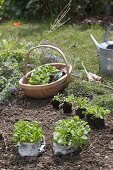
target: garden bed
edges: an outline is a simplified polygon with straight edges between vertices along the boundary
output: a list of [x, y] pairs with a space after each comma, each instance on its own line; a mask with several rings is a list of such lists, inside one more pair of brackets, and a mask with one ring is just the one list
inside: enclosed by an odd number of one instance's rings
[[[51, 102], [51, 98], [47, 99], [33, 99], [25, 97], [21, 92], [20, 94], [7, 104], [0, 106], [0, 123], [1, 129], [4, 134], [6, 141], [7, 147], [8, 147], [6, 151], [4, 144], [1, 140], [0, 143], [0, 169], [5, 170], [5, 169], [10, 170], [27, 170], [25, 169], [32, 170], [69, 170], [113, 170], [113, 150], [110, 150], [109, 147], [110, 141], [113, 140], [113, 116], [111, 113], [108, 117], [106, 128], [101, 130], [91, 130], [89, 137], [89, 143], [81, 152], [77, 153], [76, 152], [65, 156], [54, 156], [52, 150], [52, 136], [54, 129], [53, 130], [54, 123], [60, 119], [68, 117], [69, 115], [64, 114], [62, 110], [57, 111], [52, 108]], [[17, 148], [12, 141], [12, 131], [13, 125], [18, 119], [31, 120], [37, 120], [41, 122], [44, 133], [46, 140], [46, 145], [45, 152], [38, 157], [27, 157], [21, 158], [18, 153]]]

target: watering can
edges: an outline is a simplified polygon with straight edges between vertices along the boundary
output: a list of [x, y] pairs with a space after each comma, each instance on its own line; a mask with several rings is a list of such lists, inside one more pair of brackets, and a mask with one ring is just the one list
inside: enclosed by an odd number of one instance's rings
[[109, 75], [113, 76], [113, 41], [108, 41], [108, 35], [110, 31], [113, 27], [113, 24], [111, 24], [108, 28], [104, 35], [103, 43], [99, 44], [91, 34], [90, 35], [91, 38], [96, 48], [98, 53], [99, 53], [100, 57], [100, 69], [101, 73], [108, 75]]

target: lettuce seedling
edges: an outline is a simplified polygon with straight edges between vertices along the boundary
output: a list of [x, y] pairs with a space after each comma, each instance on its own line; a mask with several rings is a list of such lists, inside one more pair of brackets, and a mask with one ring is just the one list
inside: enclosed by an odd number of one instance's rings
[[28, 121], [20, 120], [14, 124], [14, 130], [13, 137], [13, 141], [17, 143], [17, 145], [21, 145], [24, 142], [38, 144], [43, 138], [43, 134], [42, 130], [40, 126], [40, 123], [36, 121], [30, 121], [32, 122]]
[[57, 122], [56, 122], [54, 135], [53, 139], [54, 143], [55, 143], [61, 146], [71, 146], [77, 148], [82, 148], [88, 141], [87, 135], [90, 130], [89, 125], [86, 124], [88, 123], [80, 119], [79, 118], [78, 116], [74, 116], [73, 118], [69, 118], [60, 120]]

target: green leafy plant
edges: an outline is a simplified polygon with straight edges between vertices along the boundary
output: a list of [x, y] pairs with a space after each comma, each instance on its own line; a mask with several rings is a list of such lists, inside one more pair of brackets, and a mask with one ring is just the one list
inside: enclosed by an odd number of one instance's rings
[[76, 97], [74, 101], [75, 102], [75, 106], [77, 109], [80, 108], [86, 108], [88, 101], [88, 99], [86, 98], [80, 97]]
[[89, 114], [92, 115], [92, 118], [97, 118], [104, 119], [106, 115], [107, 115], [112, 111], [102, 108], [104, 107], [96, 106], [98, 105], [93, 105], [89, 104], [88, 106], [87, 104], [87, 108], [85, 114]]
[[64, 98], [64, 102], [71, 103], [73, 103], [75, 98], [74, 99], [74, 95], [72, 94], [70, 95], [68, 95], [68, 96]]
[[54, 96], [52, 100], [55, 101], [53, 100], [60, 102], [62, 102], [62, 94], [59, 94], [58, 92], [58, 94]]
[[74, 116], [73, 118], [69, 118], [60, 120], [57, 122], [56, 121], [55, 130], [55, 135], [53, 139], [54, 142], [59, 145], [66, 146], [71, 146], [77, 148], [81, 148], [86, 144], [88, 140], [87, 135], [90, 130], [89, 125], [87, 125], [87, 122], [81, 120], [78, 116]]
[[20, 120], [14, 124], [14, 130], [13, 137], [13, 141], [17, 143], [17, 145], [19, 145], [23, 143], [24, 142], [37, 144], [38, 143], [43, 139], [43, 134], [42, 130], [40, 126], [40, 123], [36, 121], [30, 121], [32, 122], [21, 120]]
[[63, 112], [66, 113], [71, 113], [72, 111], [72, 107], [74, 100], [74, 95], [72, 94], [70, 95], [66, 97], [65, 96], [62, 104], [63, 108]]
[[28, 44], [30, 43], [26, 43], [26, 46], [25, 43], [23, 41], [19, 41], [16, 34], [11, 36], [7, 37], [7, 40], [1, 33], [0, 35], [0, 78], [1, 76], [0, 85], [0, 103], [3, 102], [8, 101], [11, 96], [12, 98], [12, 94], [16, 94], [18, 91], [19, 87], [19, 83], [18, 83], [20, 78], [22, 77], [23, 73], [23, 61], [24, 55], [27, 49], [28, 49]]
[[30, 77], [28, 82], [33, 85], [37, 85], [48, 84], [54, 76], [59, 70], [54, 66], [48, 65], [43, 66], [39, 67], [33, 71]]
[[58, 92], [58, 94], [54, 96], [52, 100], [52, 104], [54, 108], [59, 109], [62, 104], [63, 98], [62, 99], [62, 94], [59, 94]]

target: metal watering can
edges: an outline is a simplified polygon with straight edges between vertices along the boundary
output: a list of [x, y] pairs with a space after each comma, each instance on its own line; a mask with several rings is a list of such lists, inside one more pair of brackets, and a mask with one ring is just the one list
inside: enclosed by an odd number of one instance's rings
[[108, 75], [112, 75], [113, 77], [113, 41], [108, 41], [108, 35], [110, 31], [113, 27], [113, 24], [111, 24], [108, 28], [104, 35], [103, 43], [99, 44], [91, 34], [90, 35], [91, 38], [95, 46], [96, 47], [98, 52], [100, 56], [100, 69], [101, 73], [103, 73]]

